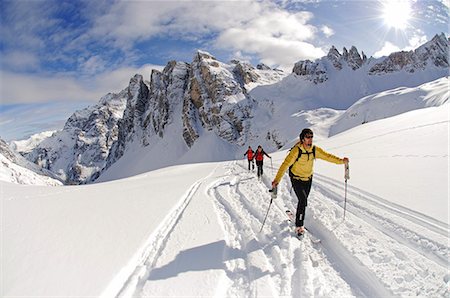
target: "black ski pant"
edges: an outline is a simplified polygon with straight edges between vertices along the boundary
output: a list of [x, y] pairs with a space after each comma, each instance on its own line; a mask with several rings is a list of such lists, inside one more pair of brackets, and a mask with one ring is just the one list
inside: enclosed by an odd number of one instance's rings
[[263, 175], [263, 163], [262, 159], [261, 161], [256, 160], [257, 170], [257, 176], [259, 177]]
[[250, 172], [251, 169], [251, 165], [254, 170], [255, 164], [254, 166], [254, 162], [251, 158], [249, 161], [248, 159], [248, 169]]
[[309, 180], [305, 181], [300, 180], [291, 178], [291, 182], [295, 193], [298, 199], [298, 203], [297, 207], [295, 225], [296, 223], [296, 227], [304, 226], [305, 211], [306, 209], [307, 203], [307, 199], [309, 195], [311, 189], [312, 181], [312, 176]]

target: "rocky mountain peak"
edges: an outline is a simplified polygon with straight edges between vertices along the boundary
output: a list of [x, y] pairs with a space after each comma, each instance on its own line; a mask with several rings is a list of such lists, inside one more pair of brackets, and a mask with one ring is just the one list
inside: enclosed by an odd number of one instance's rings
[[361, 56], [355, 46], [352, 46], [348, 54], [347, 61], [348, 65], [354, 70], [358, 69], [359, 68], [366, 62], [367, 58], [363, 55]]
[[328, 79], [328, 72], [327, 65], [330, 61], [334, 68], [338, 70], [342, 70], [345, 64], [349, 67], [354, 71], [360, 68], [367, 62], [367, 58], [363, 52], [361, 56], [355, 46], [352, 46], [349, 52], [346, 47], [344, 47], [341, 55], [334, 45], [332, 46], [326, 56], [313, 62], [309, 60], [301, 61], [297, 62], [294, 66], [293, 71], [296, 75], [305, 76], [309, 80], [316, 84], [324, 82]]
[[342, 65], [341, 60], [342, 56], [339, 52], [335, 47], [336, 46], [332, 46], [329, 51], [327, 55], [327, 59], [331, 61], [333, 65], [336, 69], [342, 69]]
[[448, 38], [446, 38], [444, 33], [434, 35], [433, 39], [414, 50], [397, 52], [391, 54], [381, 62], [376, 64], [369, 70], [369, 74], [376, 75], [395, 72], [398, 71], [405, 71], [411, 73], [425, 69], [428, 65], [440, 68], [449, 68], [449, 50], [450, 42]]

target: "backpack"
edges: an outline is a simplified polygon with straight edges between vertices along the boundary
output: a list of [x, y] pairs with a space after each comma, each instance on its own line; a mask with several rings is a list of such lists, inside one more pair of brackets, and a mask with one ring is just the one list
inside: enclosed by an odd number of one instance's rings
[[[312, 152], [309, 152], [303, 153], [302, 150], [301, 151], [299, 147], [299, 151], [298, 156], [297, 158], [293, 164], [289, 167], [289, 176], [292, 180], [294, 177], [298, 177], [294, 174], [293, 174], [291, 170], [293, 166], [300, 158], [302, 154], [307, 154], [309, 157], [309, 154], [313, 154], [313, 158], [315, 159], [315, 149], [316, 149], [315, 145], [313, 145], [312, 150]], [[293, 149], [295, 146], [289, 150], [289, 151]]]

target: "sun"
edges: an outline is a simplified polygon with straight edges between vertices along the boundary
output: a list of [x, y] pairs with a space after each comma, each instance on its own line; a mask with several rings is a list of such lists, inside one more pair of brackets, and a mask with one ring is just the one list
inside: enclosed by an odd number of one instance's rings
[[390, 27], [401, 30], [406, 28], [411, 17], [411, 6], [409, 1], [405, 0], [388, 0], [383, 3], [383, 18], [385, 23]]

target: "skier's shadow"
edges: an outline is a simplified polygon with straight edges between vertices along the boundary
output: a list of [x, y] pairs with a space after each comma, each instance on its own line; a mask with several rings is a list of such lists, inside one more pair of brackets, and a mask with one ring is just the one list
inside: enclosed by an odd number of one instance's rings
[[[169, 263], [158, 268], [153, 269], [148, 276], [148, 280], [161, 280], [176, 276], [181, 273], [195, 271], [201, 271], [217, 269], [226, 271], [229, 276], [233, 272], [229, 272], [225, 263], [226, 261], [240, 258], [245, 259], [251, 252], [261, 248], [255, 245], [250, 242], [245, 251], [238, 249], [228, 247], [225, 240], [215, 242], [211, 243], [185, 250], [179, 252], [175, 259]], [[271, 273], [267, 272], [263, 272], [258, 268], [252, 267], [247, 270], [251, 270], [253, 278], [256, 279], [262, 276]]]

